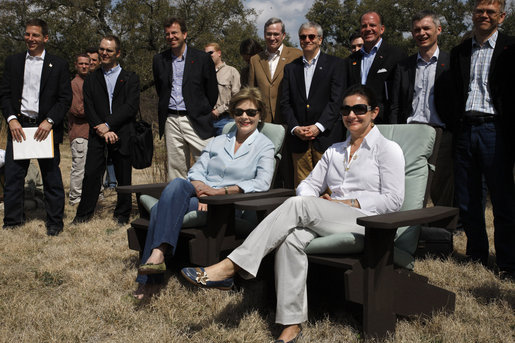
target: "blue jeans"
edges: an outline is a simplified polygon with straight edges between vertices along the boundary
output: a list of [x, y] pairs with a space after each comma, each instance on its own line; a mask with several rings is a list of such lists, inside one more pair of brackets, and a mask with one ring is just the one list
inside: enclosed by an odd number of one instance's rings
[[471, 125], [465, 124], [460, 130], [456, 137], [455, 174], [455, 186], [456, 204], [460, 211], [460, 215], [467, 238], [467, 255], [486, 264], [489, 254], [489, 247], [486, 229], [484, 211], [485, 193], [482, 188], [483, 176], [490, 193], [494, 218], [494, 241], [497, 265], [502, 270], [511, 271], [515, 270], [515, 188], [513, 170], [514, 163], [513, 155], [503, 139], [500, 120], [479, 125]]
[[223, 128], [226, 124], [230, 122], [234, 122], [234, 118], [233, 120], [228, 113], [223, 113], [217, 118], [213, 121], [213, 125], [216, 131], [215, 134], [215, 136], [221, 135], [222, 133]]
[[[181, 178], [176, 178], [170, 182], [162, 193], [158, 203], [152, 207], [151, 212], [149, 228], [143, 253], [141, 263], [145, 263], [154, 249], [165, 243], [171, 246], [173, 255], [175, 251], [180, 230], [181, 230], [184, 215], [189, 212], [198, 209], [198, 199], [196, 196], [195, 189], [189, 181]], [[138, 275], [136, 281], [142, 284], [149, 283], [158, 283], [162, 281], [162, 276], [156, 275]]]

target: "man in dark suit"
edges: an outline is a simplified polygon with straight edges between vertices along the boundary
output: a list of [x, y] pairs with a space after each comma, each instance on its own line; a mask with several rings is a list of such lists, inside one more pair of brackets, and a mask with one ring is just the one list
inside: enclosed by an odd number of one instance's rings
[[281, 111], [288, 125], [288, 131], [292, 134], [288, 138], [293, 158], [294, 179], [295, 187], [308, 176], [327, 148], [334, 143], [343, 140], [343, 125], [339, 114], [344, 86], [343, 67], [343, 60], [336, 57], [324, 54], [319, 50], [323, 40], [323, 31], [319, 24], [309, 22], [301, 25], [299, 29], [299, 40], [304, 55], [285, 66], [282, 84]]
[[[85, 113], [90, 126], [84, 178], [83, 182], [81, 200], [78, 207], [74, 223], [86, 222], [93, 216], [102, 183], [102, 179], [106, 166], [106, 152], [112, 159], [119, 186], [131, 184], [132, 167], [130, 157], [130, 139], [134, 132], [134, 123], [139, 107], [140, 90], [139, 85], [139, 77], [134, 73], [122, 69], [118, 62], [121, 54], [120, 41], [116, 36], [106, 36], [100, 41], [99, 52], [101, 60], [101, 67], [88, 75], [83, 85]], [[117, 201], [114, 213], [114, 219], [122, 225], [128, 222], [131, 210], [131, 194], [118, 194]]]
[[509, 145], [513, 131], [506, 107], [513, 107], [513, 94], [503, 97], [504, 89], [507, 85], [502, 82], [504, 75], [514, 62], [505, 57], [509, 45], [513, 43], [513, 38], [498, 32], [498, 26], [503, 22], [506, 15], [504, 11], [505, 0], [477, 0], [472, 16], [474, 36], [453, 49], [451, 53], [451, 69], [455, 90], [454, 98], [456, 105], [453, 118], [454, 122], [455, 158], [455, 184], [456, 200], [467, 239], [467, 255], [472, 259], [487, 265], [489, 254], [489, 246], [485, 223], [482, 186], [483, 177], [487, 184], [493, 208], [494, 222], [494, 237], [497, 265], [503, 277], [515, 278], [515, 188], [513, 174], [514, 161], [513, 146]]
[[168, 160], [168, 180], [179, 177], [186, 178], [191, 162], [190, 155], [197, 159], [214, 134], [213, 117], [211, 113], [215, 106], [218, 96], [218, 87], [214, 63], [209, 55], [205, 52], [186, 46], [187, 30], [184, 20], [180, 18], [170, 18], [164, 24], [165, 36], [171, 48], [154, 56], [153, 63], [153, 71], [156, 90], [159, 98], [158, 110], [160, 138], [164, 133], [167, 150]]
[[393, 77], [393, 72], [397, 63], [405, 57], [404, 52], [398, 48], [390, 45], [383, 41], [382, 36], [385, 29], [380, 15], [376, 12], [366, 12], [361, 18], [361, 27], [360, 31], [364, 42], [362, 49], [350, 55], [346, 60], [346, 70], [347, 86], [361, 84], [369, 86], [375, 93], [379, 100], [380, 104], [380, 112], [374, 121], [378, 123], [388, 122], [390, 93], [391, 84]]
[[45, 140], [53, 129], [54, 158], [38, 159], [44, 186], [45, 205], [47, 214], [46, 223], [47, 234], [51, 236], [59, 235], [63, 228], [64, 194], [61, 173], [59, 166], [60, 160], [59, 145], [62, 141], [63, 134], [62, 121], [70, 106], [72, 97], [68, 67], [65, 61], [46, 52], [45, 45], [48, 40], [48, 26], [43, 20], [35, 19], [27, 22], [24, 37], [27, 48], [27, 52], [9, 56], [5, 62], [5, 68], [2, 81], [0, 85], [0, 100], [3, 114], [8, 123], [9, 131], [7, 140], [5, 174], [5, 193], [4, 228], [13, 228], [24, 223], [25, 219], [23, 211], [23, 194], [24, 180], [30, 160], [13, 160], [13, 140], [20, 142], [26, 139], [24, 128], [31, 127], [38, 127], [34, 137], [38, 141]]
[[389, 118], [390, 123], [398, 124], [413, 123], [422, 123], [443, 129], [431, 190], [431, 199], [435, 205], [446, 206], [452, 206], [454, 190], [452, 148], [452, 133], [448, 124], [443, 122], [442, 118], [448, 118], [453, 106], [449, 106], [450, 100], [449, 78], [450, 58], [449, 54], [439, 49], [437, 39], [441, 32], [441, 26], [439, 18], [433, 11], [423, 11], [412, 17], [412, 35], [419, 49], [417, 53], [399, 62], [394, 73], [391, 101], [391, 112]]

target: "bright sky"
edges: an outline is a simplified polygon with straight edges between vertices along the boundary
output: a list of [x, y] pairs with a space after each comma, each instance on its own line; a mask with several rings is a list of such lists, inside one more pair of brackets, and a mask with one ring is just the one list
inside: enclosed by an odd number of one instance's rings
[[311, 7], [314, 1], [315, 0], [276, 0], [272, 1], [268, 0], [243, 0], [243, 2], [246, 7], [255, 9], [258, 14], [257, 21], [258, 34], [263, 38], [263, 28], [265, 21], [271, 17], [277, 17], [283, 20], [286, 26], [286, 30], [290, 35], [292, 43], [299, 45], [298, 44], [297, 31], [301, 24], [306, 21], [305, 15]]

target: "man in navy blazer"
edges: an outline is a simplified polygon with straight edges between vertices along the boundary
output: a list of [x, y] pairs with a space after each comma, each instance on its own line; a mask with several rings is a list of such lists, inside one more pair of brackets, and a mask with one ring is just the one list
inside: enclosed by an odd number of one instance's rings
[[45, 21], [38, 19], [27, 21], [24, 35], [27, 51], [7, 57], [2, 81], [0, 85], [0, 101], [3, 114], [8, 123], [9, 131], [7, 140], [5, 174], [5, 187], [4, 228], [13, 228], [24, 223], [25, 217], [23, 210], [23, 195], [24, 179], [31, 160], [13, 160], [13, 140], [20, 142], [26, 138], [23, 128], [32, 127], [38, 127], [34, 137], [38, 141], [45, 140], [53, 129], [54, 158], [38, 159], [44, 186], [47, 234], [51, 236], [59, 235], [63, 228], [64, 194], [61, 173], [59, 166], [60, 160], [59, 145], [63, 138], [62, 122], [71, 104], [72, 96], [68, 66], [64, 60], [46, 52], [45, 45], [48, 40], [48, 27]]
[[406, 56], [404, 52], [398, 48], [387, 44], [382, 38], [385, 28], [382, 22], [382, 17], [376, 12], [371, 11], [364, 14], [361, 18], [361, 27], [360, 31], [364, 42], [362, 49], [350, 55], [346, 60], [346, 69], [347, 86], [358, 84], [366, 85], [374, 91], [380, 102], [380, 112], [374, 121], [377, 123], [387, 123], [390, 107], [390, 90], [396, 64]]
[[177, 177], [186, 178], [190, 167], [191, 155], [196, 159], [200, 156], [202, 150], [214, 135], [213, 118], [211, 113], [215, 106], [218, 96], [218, 86], [214, 64], [210, 56], [204, 52], [187, 46], [186, 42], [187, 34], [186, 24], [183, 19], [174, 17], [167, 20], [164, 24], [165, 35], [170, 48], [154, 56], [153, 63], [153, 71], [156, 90], [159, 98], [158, 107], [159, 133], [161, 138], [164, 133], [167, 150], [168, 163], [167, 168], [169, 180]]
[[343, 60], [336, 57], [324, 54], [319, 50], [323, 40], [323, 32], [320, 24], [309, 22], [301, 25], [299, 29], [299, 39], [303, 55], [285, 66], [282, 84], [281, 111], [288, 125], [288, 130], [291, 134], [288, 139], [293, 158], [294, 180], [295, 187], [308, 176], [327, 148], [334, 143], [343, 140], [343, 126], [339, 111], [341, 104], [344, 87]]
[[[85, 111], [90, 127], [86, 160], [81, 199], [77, 209], [74, 224], [88, 221], [93, 216], [101, 188], [103, 175], [106, 168], [106, 152], [112, 159], [118, 184], [122, 186], [131, 184], [132, 169], [130, 155], [131, 136], [134, 135], [134, 124], [139, 108], [140, 91], [138, 75], [134, 73], [121, 68], [119, 61], [121, 50], [119, 38], [115, 36], [108, 35], [101, 40], [99, 48], [101, 67], [89, 74], [86, 78], [83, 86]], [[118, 193], [116, 206], [114, 210], [114, 218], [121, 225], [128, 223], [132, 205], [131, 194]]]
[[388, 122], [395, 124], [416, 123], [426, 124], [443, 129], [436, 162], [436, 168], [431, 187], [431, 199], [435, 205], [446, 206], [453, 206], [454, 190], [452, 148], [452, 135], [450, 123], [445, 123], [442, 118], [447, 119], [452, 112], [449, 81], [450, 57], [448, 53], [440, 50], [437, 41], [442, 29], [439, 18], [433, 11], [423, 11], [412, 17], [412, 36], [418, 47], [418, 52], [399, 62], [394, 73], [391, 96], [391, 111]]
[[466, 40], [451, 51], [451, 70], [454, 87], [455, 110], [452, 118], [454, 122], [455, 158], [455, 189], [457, 206], [460, 210], [460, 216], [467, 238], [467, 255], [472, 259], [488, 265], [489, 246], [485, 223], [484, 208], [485, 201], [482, 189], [483, 178], [487, 184], [493, 209], [494, 221], [494, 239], [497, 265], [503, 277], [515, 279], [515, 188], [513, 171], [514, 163], [514, 147], [509, 143], [513, 134], [512, 119], [507, 109], [513, 106], [513, 94], [506, 94], [504, 90], [508, 85], [503, 82], [506, 73], [514, 62], [505, 56], [515, 39], [498, 32], [498, 27], [504, 20], [506, 14], [504, 10], [505, 0], [477, 0], [472, 15], [474, 30], [474, 37]]

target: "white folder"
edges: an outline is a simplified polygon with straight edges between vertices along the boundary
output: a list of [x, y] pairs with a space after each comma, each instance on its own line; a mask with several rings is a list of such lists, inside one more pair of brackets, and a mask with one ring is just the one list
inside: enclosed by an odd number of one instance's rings
[[26, 139], [20, 143], [13, 140], [13, 159], [15, 160], [47, 158], [54, 158], [53, 130], [51, 130], [49, 134], [45, 140], [41, 141], [37, 141], [34, 139], [34, 135], [38, 128], [36, 127], [32, 127], [28, 128], [23, 128], [24, 134], [25, 132]]

